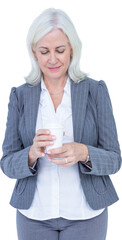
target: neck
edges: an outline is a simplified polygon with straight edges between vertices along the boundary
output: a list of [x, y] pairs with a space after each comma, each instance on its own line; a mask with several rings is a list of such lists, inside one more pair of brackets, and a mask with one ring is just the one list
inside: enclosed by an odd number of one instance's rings
[[64, 90], [63, 88], [61, 91], [53, 93], [49, 92], [51, 96], [58, 95], [62, 94]]
[[57, 95], [63, 92], [66, 82], [67, 77], [60, 79], [51, 79], [53, 80], [45, 78], [44, 77], [44, 81], [46, 86], [48, 90], [51, 95]]

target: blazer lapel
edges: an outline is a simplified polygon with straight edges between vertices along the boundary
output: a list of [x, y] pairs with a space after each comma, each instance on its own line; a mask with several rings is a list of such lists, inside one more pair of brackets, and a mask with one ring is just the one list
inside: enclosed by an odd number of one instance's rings
[[85, 81], [83, 81], [79, 83], [73, 83], [75, 82], [71, 81], [71, 93], [72, 111], [73, 122], [74, 136], [74, 141], [77, 142], [81, 142], [83, 130], [85, 118], [86, 109], [88, 96], [89, 89], [89, 85], [87, 81], [83, 80]]
[[[89, 89], [89, 85], [87, 81], [85, 81], [85, 80], [79, 83], [74, 83], [71, 79], [71, 92], [72, 112], [73, 121], [74, 137], [74, 141], [77, 142], [81, 142], [83, 129], [84, 125], [85, 117], [87, 102], [88, 95]], [[25, 118], [25, 125], [29, 141], [29, 145], [33, 143], [33, 139], [35, 135], [35, 131], [37, 116], [39, 103], [41, 90], [41, 84], [36, 85], [38, 86], [33, 86], [27, 85], [25, 92], [24, 98]]]
[[24, 99], [25, 115], [25, 123], [28, 137], [30, 145], [31, 144], [33, 143], [33, 139], [35, 135], [35, 131], [36, 123], [37, 116], [39, 103], [41, 90], [41, 84], [36, 85], [38, 86], [33, 86], [27, 85], [25, 94]]

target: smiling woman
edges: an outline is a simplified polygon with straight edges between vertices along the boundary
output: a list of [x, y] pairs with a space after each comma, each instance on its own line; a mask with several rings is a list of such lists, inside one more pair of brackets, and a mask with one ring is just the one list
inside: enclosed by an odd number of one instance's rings
[[[61, 10], [57, 9], [55, 13], [55, 9], [49, 9], [51, 10], [46, 10], [39, 16], [38, 16], [32, 24], [29, 30], [27, 37], [27, 45], [32, 67], [30, 74], [26, 77], [26, 81], [31, 84], [36, 85], [39, 81], [40, 83], [40, 77], [42, 76], [42, 72], [36, 60], [36, 55], [35, 58], [33, 53], [34, 53], [36, 46], [39, 41], [43, 40], [43, 37], [50, 41], [49, 39], [50, 37], [51, 32], [57, 29], [59, 34], [60, 31], [61, 38], [64, 37], [63, 41], [59, 41], [61, 40], [59, 38], [55, 39], [58, 45], [54, 46], [56, 51], [57, 50], [61, 52], [65, 50], [64, 48], [60, 49], [56, 48], [63, 44], [65, 46], [61, 46], [63, 47], [67, 46], [71, 47], [73, 53], [71, 57], [68, 69], [68, 75], [76, 82], [77, 82], [84, 79], [85, 75], [80, 69], [81, 44], [82, 45], [74, 26], [69, 18], [66, 13]], [[46, 42], [43, 43], [45, 44], [40, 47], [45, 47], [42, 49], [44, 54], [47, 54], [48, 46], [45, 46]], [[48, 36], [46, 35], [49, 34]], [[53, 44], [54, 45], [54, 41]]]
[[[66, 80], [67, 73], [70, 62], [72, 51], [70, 44], [66, 35], [59, 29], [53, 29], [52, 31], [47, 34], [42, 38], [38, 41], [34, 49], [34, 54], [38, 61], [39, 66], [44, 75], [45, 79], [45, 82], [58, 80], [57, 85], [56, 87], [55, 85], [55, 90], [56, 92], [60, 90], [59, 88], [60, 88], [59, 84], [63, 83], [63, 86], [60, 86], [63, 87], [64, 87], [64, 80]], [[53, 91], [53, 89], [50, 90]]]
[[[106, 237], [108, 216], [106, 208], [118, 200], [118, 196], [110, 179], [109, 175], [115, 173], [120, 169], [121, 163], [121, 158], [115, 122], [108, 90], [104, 81], [96, 81], [83, 74], [79, 67], [81, 44], [75, 29], [70, 19], [63, 11], [54, 9], [46, 9], [34, 22], [30, 28], [27, 38], [27, 44], [33, 69], [26, 79], [26, 83], [16, 88], [12, 88], [8, 108], [7, 128], [3, 145], [3, 156], [1, 160], [1, 167], [3, 171], [8, 177], [17, 179], [10, 203], [14, 207], [17, 209], [17, 231], [19, 240], [42, 240], [47, 239], [54, 240], [80, 239], [92, 240], [105, 240]], [[57, 136], [51, 132], [50, 125], [61, 129], [61, 139], [63, 138], [63, 144], [56, 148], [54, 146]], [[46, 147], [51, 148], [47, 151]]]

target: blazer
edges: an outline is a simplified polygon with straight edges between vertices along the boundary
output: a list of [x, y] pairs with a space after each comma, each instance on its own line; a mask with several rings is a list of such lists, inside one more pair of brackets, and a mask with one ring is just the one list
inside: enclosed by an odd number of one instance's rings
[[[71, 80], [71, 91], [72, 113], [73, 121], [74, 141], [88, 145], [90, 160], [92, 164], [92, 169], [90, 169], [78, 161], [81, 182], [86, 198], [91, 208], [96, 209], [104, 208], [112, 204], [118, 200], [118, 197], [113, 185], [108, 175], [116, 173], [120, 169], [121, 161], [120, 149], [117, 136], [115, 121], [113, 116], [112, 107], [108, 91], [104, 81], [97, 81], [87, 77], [82, 81], [75, 83]], [[36, 186], [38, 170], [38, 161], [37, 159], [36, 171], [32, 172], [28, 166], [28, 155], [31, 144], [32, 145], [35, 134], [35, 129], [41, 90], [41, 84], [34, 86], [28, 84], [24, 84], [21, 86], [16, 88], [12, 88], [10, 95], [10, 100], [8, 106], [8, 113], [5, 137], [3, 144], [3, 156], [1, 160], [1, 166], [2, 170], [8, 177], [17, 179], [10, 202], [13, 207], [20, 209], [28, 209], [32, 202]]]

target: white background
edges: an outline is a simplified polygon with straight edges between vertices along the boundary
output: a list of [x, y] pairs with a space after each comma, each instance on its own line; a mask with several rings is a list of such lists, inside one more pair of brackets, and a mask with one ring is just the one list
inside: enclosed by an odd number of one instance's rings
[[[13, 0], [4, 0], [0, 5], [0, 79], [1, 83], [0, 92], [0, 156], [2, 156], [2, 148], [1, 146], [3, 141], [6, 123], [9, 96], [11, 87], [20, 85], [24, 83], [24, 76], [27, 75], [30, 70], [30, 63], [26, 47], [26, 37], [28, 29], [33, 20], [45, 9], [51, 7], [59, 8], [65, 11], [71, 18], [78, 32], [83, 44], [81, 63], [81, 69], [89, 74], [89, 76], [97, 80], [103, 79], [106, 83], [108, 87], [113, 107], [114, 114], [117, 126], [120, 145], [122, 146], [122, 83], [121, 85], [122, 77], [121, 72], [122, 68], [122, 13], [121, 0], [81, 0], [69, 1], [63, 0], [59, 1], [55, 0], [30, 0], [23, 0], [19, 1]], [[9, 205], [9, 202], [15, 181], [7, 177], [0, 171], [0, 239], [9, 240], [7, 239], [17, 240], [16, 229], [16, 219], [15, 221], [16, 210]], [[120, 200], [109, 208], [109, 220], [107, 240], [121, 240], [122, 238], [121, 228], [122, 220], [122, 171], [120, 170], [117, 174], [111, 177], [119, 196]]]

